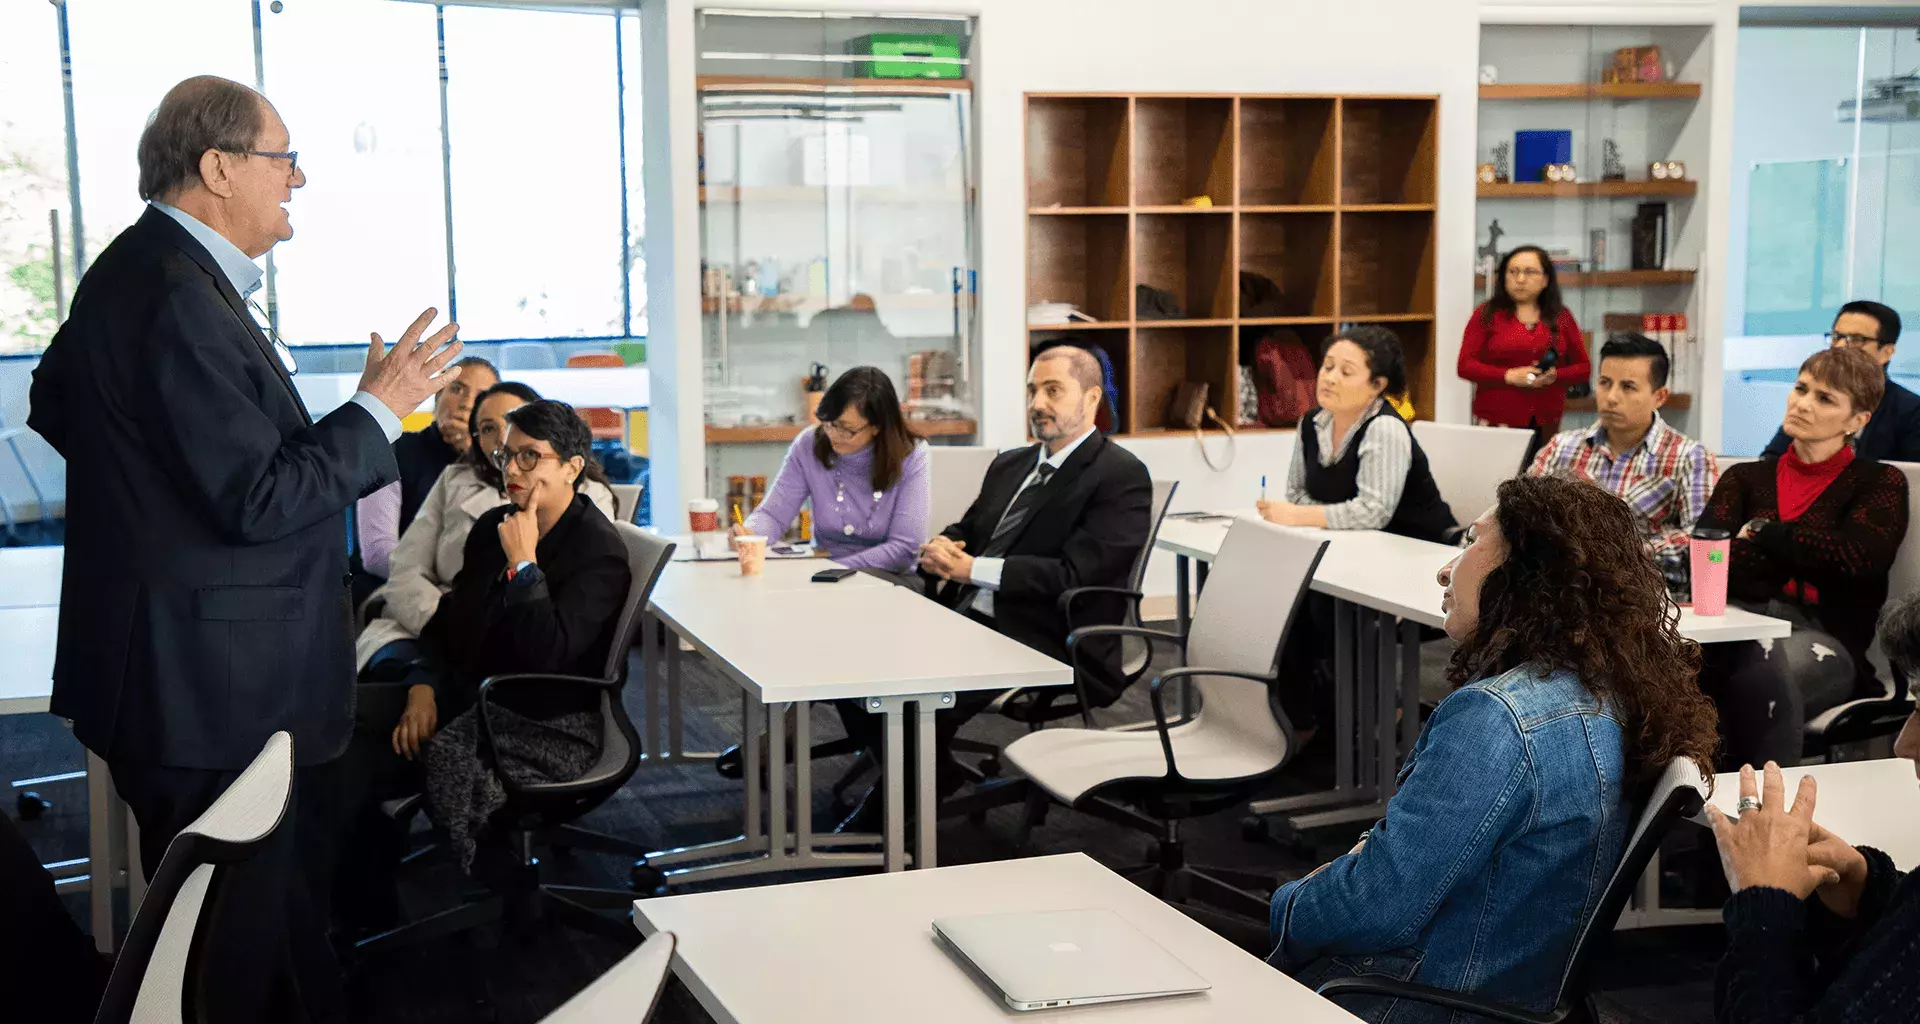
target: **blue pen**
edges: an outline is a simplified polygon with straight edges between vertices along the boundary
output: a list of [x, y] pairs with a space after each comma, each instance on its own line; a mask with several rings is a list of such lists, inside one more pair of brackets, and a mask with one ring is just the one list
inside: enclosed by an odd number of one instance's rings
[[1261, 478], [1261, 482], [1260, 486], [1261, 490], [1260, 496], [1260, 500], [1264, 502], [1266, 499], [1267, 477], [1263, 474]]

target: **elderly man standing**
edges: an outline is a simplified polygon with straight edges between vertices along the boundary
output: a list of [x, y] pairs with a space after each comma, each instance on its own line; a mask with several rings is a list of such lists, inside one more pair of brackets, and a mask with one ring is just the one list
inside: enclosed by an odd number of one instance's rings
[[141, 861], [151, 875], [172, 837], [212, 803], [277, 730], [292, 734], [296, 759], [295, 816], [281, 827], [282, 841], [232, 873], [205, 961], [217, 982], [205, 995], [212, 1021], [325, 1019], [340, 1015], [338, 974], [295, 860], [329, 837], [308, 826], [316, 770], [339, 755], [350, 736], [353, 665], [346, 512], [357, 499], [393, 480], [400, 419], [460, 373], [447, 367], [460, 349], [451, 323], [422, 342], [435, 311], [422, 312], [390, 353], [374, 334], [358, 392], [349, 403], [314, 422], [293, 386], [294, 354], [250, 315], [247, 298], [261, 283], [255, 260], [294, 233], [283, 205], [306, 182], [282, 119], [262, 95], [229, 80], [198, 76], [169, 90], [138, 142], [139, 189], [150, 208], [102, 253], [80, 283], [70, 315], [33, 375], [30, 424], [68, 460], [67, 539], [52, 711], [72, 720], [76, 737], [104, 759], [141, 828]]

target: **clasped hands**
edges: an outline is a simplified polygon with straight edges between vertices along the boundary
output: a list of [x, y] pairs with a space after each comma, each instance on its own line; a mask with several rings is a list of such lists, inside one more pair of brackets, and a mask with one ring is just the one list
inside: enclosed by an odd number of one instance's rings
[[965, 541], [956, 541], [944, 536], [935, 536], [920, 547], [918, 552], [919, 566], [921, 570], [942, 579], [963, 584], [971, 583], [974, 557], [965, 553]]
[[1739, 795], [1750, 807], [1735, 818], [1709, 806], [1707, 816], [1715, 834], [1721, 862], [1732, 891], [1762, 886], [1783, 889], [1802, 901], [1816, 892], [1827, 909], [1843, 917], [1854, 917], [1867, 878], [1867, 863], [1858, 850], [1813, 821], [1818, 782], [1810, 775], [1802, 778], [1791, 809], [1785, 807], [1785, 780], [1777, 763], [1768, 761], [1760, 778], [1749, 765], [1741, 768]]
[[1508, 369], [1505, 374], [1505, 382], [1511, 386], [1526, 388], [1543, 388], [1553, 385], [1557, 380], [1557, 371], [1552, 368], [1543, 369], [1537, 366], [1521, 366]]

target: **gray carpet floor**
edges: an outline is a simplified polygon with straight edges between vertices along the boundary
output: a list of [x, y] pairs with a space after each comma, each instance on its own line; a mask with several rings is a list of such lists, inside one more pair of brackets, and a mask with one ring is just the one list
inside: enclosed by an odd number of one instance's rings
[[[361, 963], [350, 974], [358, 1021], [416, 1024], [477, 1021], [535, 1022], [616, 961], [627, 949], [618, 942], [544, 925], [509, 935], [499, 929]], [[1595, 968], [1608, 1022], [1710, 1022], [1711, 976], [1721, 941], [1716, 927], [1627, 934], [1618, 938]], [[738, 833], [743, 790], [704, 765], [644, 768], [620, 793], [580, 822], [587, 827], [641, 841], [658, 848], [722, 839]], [[1350, 846], [1358, 826], [1306, 836], [1304, 843], [1250, 842], [1243, 838], [1239, 810], [1191, 822], [1185, 832], [1191, 861], [1266, 874], [1277, 882], [1296, 877]], [[14, 779], [82, 768], [83, 752], [60, 723], [46, 715], [0, 717], [0, 778]], [[1146, 836], [1091, 817], [1057, 809], [1031, 837], [1030, 854], [1082, 851], [1115, 868], [1143, 861], [1151, 850]], [[739, 690], [689, 655], [686, 664], [686, 730], [689, 749], [719, 749], [739, 736]], [[86, 855], [85, 784], [66, 782], [36, 787], [53, 805], [21, 828], [46, 861]], [[940, 823], [939, 839], [942, 863], [968, 863], [1015, 856], [1016, 807], [992, 811], [980, 826], [961, 818]], [[422, 915], [450, 904], [465, 883], [453, 866], [410, 864], [401, 892], [409, 915]], [[553, 880], [585, 885], [623, 886], [631, 864], [618, 858], [579, 851], [547, 863]], [[1327, 753], [1311, 746], [1272, 787], [1275, 794], [1323, 788], [1330, 780]], [[698, 1022], [710, 1019], [683, 987], [672, 983], [654, 1020]], [[816, 825], [829, 829], [835, 820], [827, 790], [846, 760], [823, 762], [816, 772]], [[1022, 727], [984, 715], [962, 734], [999, 743], [1014, 738]], [[1152, 717], [1137, 692], [1111, 710], [1115, 720]], [[841, 734], [836, 715], [824, 707], [815, 711], [816, 740]], [[626, 700], [636, 721], [642, 715], [638, 687], [629, 687]], [[77, 920], [86, 920], [85, 896], [67, 897]], [[1259, 943], [1258, 933], [1228, 935], [1248, 947]], [[793, 880], [771, 877], [752, 884]]]

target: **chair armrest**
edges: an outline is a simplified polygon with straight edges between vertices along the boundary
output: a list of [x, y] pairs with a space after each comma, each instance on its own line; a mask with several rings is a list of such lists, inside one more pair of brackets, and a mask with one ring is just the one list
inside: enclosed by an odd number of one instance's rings
[[1072, 607], [1083, 596], [1095, 595], [1122, 596], [1131, 600], [1137, 608], [1144, 595], [1139, 591], [1118, 587], [1096, 586], [1084, 586], [1066, 590], [1059, 596], [1058, 605], [1061, 612], [1067, 619], [1071, 628], [1073, 617]]
[[499, 777], [502, 784], [510, 794], [518, 791], [518, 786], [500, 770], [491, 714], [493, 691], [498, 687], [530, 683], [571, 685], [586, 689], [615, 692], [622, 686], [622, 680], [546, 673], [512, 673], [493, 676], [483, 681], [478, 689], [475, 704], [479, 727], [479, 753], [484, 764]]
[[1509, 1024], [1560, 1024], [1569, 1016], [1559, 1009], [1545, 1013], [1520, 1010], [1480, 1000], [1463, 993], [1388, 978], [1367, 976], [1334, 979], [1320, 986], [1316, 994], [1329, 999], [1341, 996], [1370, 995], [1402, 999], [1473, 1014]]
[[[1227, 676], [1265, 683], [1270, 687], [1277, 679], [1277, 675], [1271, 675], [1199, 666], [1172, 668], [1155, 677], [1149, 684], [1149, 695], [1157, 729], [1160, 734], [1170, 776], [1177, 774], [1169, 732], [1170, 725], [1165, 711], [1162, 689], [1167, 681], [1197, 676]], [[1284, 715], [1276, 715], [1282, 730], [1288, 753], [1297, 748], [1292, 726]]]
[[1150, 643], [1156, 639], [1177, 644], [1183, 648], [1187, 637], [1176, 633], [1135, 626], [1113, 625], [1097, 625], [1078, 628], [1069, 633], [1066, 642], [1072, 668], [1076, 697], [1079, 701], [1083, 726], [1090, 729], [1096, 727], [1091, 716], [1092, 706], [1085, 688], [1080, 661], [1079, 642], [1088, 637], [1117, 636], [1135, 636], [1147, 639]]

